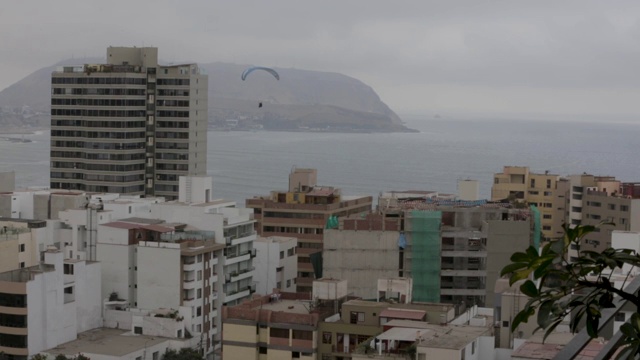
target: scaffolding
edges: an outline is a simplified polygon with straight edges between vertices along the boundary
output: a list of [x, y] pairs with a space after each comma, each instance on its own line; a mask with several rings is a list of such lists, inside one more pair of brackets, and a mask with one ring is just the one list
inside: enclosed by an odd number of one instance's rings
[[531, 212], [533, 216], [533, 220], [534, 225], [533, 232], [533, 244], [535, 248], [539, 250], [540, 249], [541, 239], [541, 219], [540, 212], [535, 205], [531, 205], [530, 208]]
[[440, 274], [441, 250], [440, 227], [442, 220], [442, 211], [424, 211], [414, 210], [410, 212], [411, 248], [411, 275], [413, 279], [413, 300], [420, 302], [440, 302]]

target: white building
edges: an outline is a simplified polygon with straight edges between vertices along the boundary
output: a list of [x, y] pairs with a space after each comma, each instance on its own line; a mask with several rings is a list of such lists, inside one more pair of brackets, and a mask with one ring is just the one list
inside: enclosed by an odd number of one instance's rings
[[[131, 198], [103, 199], [97, 214], [97, 259], [103, 263], [103, 299], [114, 293], [125, 302], [127, 307], [141, 309], [155, 309], [159, 308], [188, 309], [186, 316], [191, 318], [189, 329], [192, 336], [201, 336], [205, 353], [210, 353], [220, 348], [220, 310], [223, 305], [234, 305], [247, 298], [254, 292], [253, 244], [256, 239], [252, 209], [236, 208], [234, 202], [219, 200], [207, 202], [181, 202], [187, 198], [201, 200], [211, 195], [211, 177], [206, 181], [198, 177], [192, 181], [180, 180], [189, 189], [188, 193], [181, 192], [179, 201], [165, 202], [162, 198]], [[102, 224], [107, 219], [112, 221]]]
[[256, 282], [256, 290], [258, 294], [265, 295], [272, 293], [274, 288], [284, 292], [295, 292], [297, 271], [297, 256], [296, 252], [297, 244], [297, 239], [292, 237], [282, 237], [275, 236], [271, 237], [260, 237], [254, 243], [254, 247], [256, 251], [256, 257], [254, 261], [255, 271], [254, 279]]
[[101, 285], [100, 263], [71, 260], [63, 260], [63, 253], [54, 248], [44, 251], [44, 262], [39, 265], [6, 272], [0, 274], [0, 351], [16, 360], [25, 359], [42, 351], [76, 339], [78, 333], [102, 326], [100, 289]]
[[131, 336], [131, 332], [114, 328], [98, 328], [79, 334], [76, 340], [65, 343], [61, 346], [44, 351], [43, 354], [52, 359], [59, 355], [63, 355], [69, 358], [74, 358], [81, 354], [93, 360], [160, 360], [167, 350], [172, 349], [176, 350], [187, 347], [197, 348], [197, 339], [172, 338], [153, 335], [141, 335]]

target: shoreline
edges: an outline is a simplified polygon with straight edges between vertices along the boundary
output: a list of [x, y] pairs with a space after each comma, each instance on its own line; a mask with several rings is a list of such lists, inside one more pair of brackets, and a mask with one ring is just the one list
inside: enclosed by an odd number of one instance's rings
[[21, 127], [0, 127], [0, 136], [4, 137], [12, 135], [34, 135], [36, 132], [41, 131], [48, 131], [51, 129], [47, 128]]

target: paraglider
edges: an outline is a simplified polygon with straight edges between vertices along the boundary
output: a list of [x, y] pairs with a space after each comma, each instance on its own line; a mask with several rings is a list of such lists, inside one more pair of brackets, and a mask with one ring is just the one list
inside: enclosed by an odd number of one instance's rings
[[241, 80], [245, 81], [248, 75], [252, 72], [256, 70], [262, 70], [268, 72], [272, 75], [278, 80], [280, 79], [279, 74], [273, 69], [267, 67], [253, 66], [244, 70], [241, 76]]
[[[274, 76], [278, 81], [280, 78], [279, 74], [273, 69], [272, 68], [257, 66], [251, 66], [243, 71], [241, 78], [244, 82], [246, 80], [247, 76], [251, 73], [256, 70], [262, 70], [267, 72]], [[258, 107], [261, 108], [263, 107], [263, 103], [261, 102], [260, 101]]]

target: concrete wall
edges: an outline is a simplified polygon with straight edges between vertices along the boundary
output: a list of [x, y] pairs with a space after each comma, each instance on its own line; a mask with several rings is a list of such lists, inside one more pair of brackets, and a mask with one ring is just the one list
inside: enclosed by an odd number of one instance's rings
[[532, 244], [531, 235], [531, 225], [529, 220], [525, 221], [501, 221], [491, 220], [487, 222], [488, 224], [487, 240], [486, 279], [486, 300], [485, 307], [494, 308], [494, 300], [495, 296], [493, 291], [496, 281], [500, 276], [500, 272], [507, 264], [511, 263], [510, 258], [512, 254], [518, 251], [523, 251]]
[[178, 202], [200, 203], [212, 201], [213, 191], [212, 177], [208, 176], [179, 176], [179, 191]]
[[[289, 249], [295, 248], [297, 244], [297, 238], [288, 238], [289, 240], [285, 242], [279, 241], [273, 241], [269, 238], [260, 241], [256, 241], [252, 244], [256, 250], [256, 256], [253, 261], [255, 269], [253, 280], [256, 281], [256, 292], [263, 295], [270, 294], [280, 281], [280, 290], [287, 292], [295, 292], [295, 285], [294, 280], [297, 275], [297, 257], [294, 250], [294, 256], [288, 256]], [[282, 272], [277, 272], [277, 267], [283, 267]], [[284, 252], [284, 257], [280, 260], [280, 252]], [[288, 279], [290, 286], [286, 287]], [[288, 239], [282, 237], [277, 239]]]
[[337, 230], [326, 230], [324, 237], [323, 268], [323, 277], [348, 280], [349, 290], [353, 295], [365, 298], [377, 298], [377, 279], [384, 278], [397, 277], [399, 265], [399, 252], [397, 243], [399, 235], [398, 231], [369, 231]]
[[159, 247], [143, 246], [137, 247], [137, 297], [138, 307], [146, 309], [154, 309], [163, 307], [167, 307], [177, 309], [181, 304], [182, 295], [181, 292], [181, 278], [182, 272], [181, 265], [179, 244], [163, 243], [156, 243]]
[[13, 192], [15, 189], [15, 171], [12, 171], [8, 172], [0, 172], [0, 192]]
[[33, 214], [32, 219], [49, 219], [50, 215], [50, 210], [49, 212], [50, 206], [49, 202], [50, 200], [50, 194], [33, 194]]
[[13, 237], [9, 238], [3, 236], [5, 235], [0, 235], [0, 273], [17, 269], [19, 266], [18, 256], [17, 255], [19, 247], [19, 242], [17, 237]]
[[460, 360], [462, 357], [462, 351], [457, 349], [447, 349], [428, 347], [419, 346], [417, 350], [417, 355], [424, 354], [428, 360]]
[[11, 193], [0, 193], [0, 217], [12, 217], [12, 200], [13, 194]]
[[[29, 353], [34, 354], [70, 341], [75, 340], [79, 331], [83, 331], [100, 326], [102, 322], [101, 313], [101, 302], [98, 296], [100, 284], [99, 276], [100, 270], [100, 265], [95, 263], [87, 265], [83, 262], [75, 263], [74, 274], [67, 282], [63, 273], [63, 254], [59, 252], [46, 252], [45, 257], [45, 263], [53, 265], [56, 270], [44, 272], [35, 276], [34, 280], [27, 282], [28, 329]], [[64, 288], [73, 287], [73, 300], [65, 300]]]
[[135, 301], [133, 294], [134, 260], [133, 256], [134, 252], [134, 246], [98, 242], [97, 249], [97, 259], [102, 263], [102, 298], [108, 298], [112, 292], [117, 292], [119, 297], [128, 301], [131, 307]]
[[102, 326], [102, 308], [101, 281], [101, 264], [97, 262], [87, 263], [83, 261], [74, 263], [75, 289], [75, 310], [77, 314], [77, 331], [82, 332], [97, 328]]
[[479, 182], [476, 180], [458, 180], [458, 196], [460, 200], [464, 200], [469, 201], [479, 200]]

